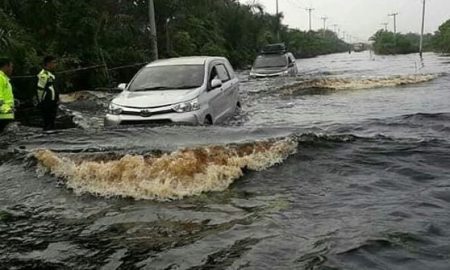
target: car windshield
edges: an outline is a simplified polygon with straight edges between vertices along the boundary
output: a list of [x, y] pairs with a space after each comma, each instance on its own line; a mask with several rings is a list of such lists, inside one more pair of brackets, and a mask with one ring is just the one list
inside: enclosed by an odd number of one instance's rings
[[264, 68], [281, 67], [285, 67], [288, 65], [286, 57], [283, 55], [277, 55], [275, 56], [259, 56], [256, 60], [254, 64], [255, 69], [256, 68]]
[[188, 89], [197, 88], [204, 84], [204, 65], [179, 65], [175, 66], [171, 65], [172, 66], [160, 66], [148, 67], [144, 69], [138, 74], [129, 87], [129, 91], [143, 91]]

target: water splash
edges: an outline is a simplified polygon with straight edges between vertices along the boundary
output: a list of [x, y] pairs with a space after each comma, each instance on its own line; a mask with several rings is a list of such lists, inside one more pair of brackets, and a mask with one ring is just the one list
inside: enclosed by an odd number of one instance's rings
[[178, 199], [188, 196], [198, 195], [204, 192], [225, 190], [237, 179], [244, 175], [244, 168], [256, 171], [261, 171], [282, 162], [297, 149], [297, 141], [290, 138], [235, 145], [218, 146], [211, 146], [183, 149], [169, 153], [157, 155], [153, 154], [145, 155], [130, 155], [116, 156], [112, 155], [98, 156], [90, 159], [79, 155], [65, 156], [46, 149], [34, 151], [34, 155], [43, 169], [55, 176], [66, 180], [66, 184], [78, 194], [89, 193], [107, 197], [113, 196], [130, 197], [137, 199], [167, 200]]
[[304, 81], [282, 88], [281, 92], [286, 95], [294, 94], [296, 92], [308, 89], [342, 90], [359, 89], [370, 89], [388, 87], [393, 87], [405, 85], [416, 84], [430, 81], [437, 78], [439, 75], [425, 74], [420, 75], [405, 75], [381, 77], [368, 77], [360, 79], [346, 78], [331, 78], [315, 79]]
[[108, 102], [114, 95], [115, 94], [109, 92], [103, 91], [104, 92], [98, 91], [79, 91], [71, 93], [67, 94], [60, 95], [60, 99], [62, 103], [70, 103], [82, 101], [104, 101]]
[[114, 93], [103, 91], [80, 91], [67, 94], [61, 95], [61, 102], [60, 109], [66, 114], [70, 116], [74, 125], [78, 127], [86, 130], [94, 128], [99, 128], [103, 126], [104, 113], [110, 102], [114, 96]]

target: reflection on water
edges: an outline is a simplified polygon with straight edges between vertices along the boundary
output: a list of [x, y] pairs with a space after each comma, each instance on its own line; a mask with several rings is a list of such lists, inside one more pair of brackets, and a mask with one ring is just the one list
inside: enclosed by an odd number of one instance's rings
[[300, 76], [296, 78], [280, 78], [249, 80], [245, 73], [240, 74], [243, 112], [221, 126], [205, 127], [133, 127], [106, 129], [102, 127], [102, 118], [113, 93], [82, 92], [63, 97], [63, 110], [74, 119], [78, 127], [42, 134], [37, 128], [20, 126], [1, 136], [0, 147], [0, 268], [11, 269], [448, 269], [450, 249], [450, 187], [448, 181], [450, 158], [450, 92], [448, 86], [450, 82], [448, 58], [425, 53], [422, 66], [417, 55], [375, 56], [365, 53], [331, 55], [299, 61]]

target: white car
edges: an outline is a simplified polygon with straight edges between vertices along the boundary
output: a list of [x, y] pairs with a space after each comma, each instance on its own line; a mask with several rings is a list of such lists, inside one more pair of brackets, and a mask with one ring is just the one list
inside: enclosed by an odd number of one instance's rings
[[105, 125], [110, 126], [140, 124], [178, 124], [209, 125], [221, 122], [234, 115], [241, 107], [239, 96], [239, 82], [229, 61], [221, 57], [183, 57], [156, 61], [147, 65], [138, 72], [129, 84], [122, 84], [118, 86], [124, 91], [112, 100], [105, 118]]

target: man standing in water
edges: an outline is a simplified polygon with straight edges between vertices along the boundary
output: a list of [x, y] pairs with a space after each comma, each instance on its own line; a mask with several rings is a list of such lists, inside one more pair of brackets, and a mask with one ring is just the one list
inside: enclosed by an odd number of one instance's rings
[[52, 73], [56, 67], [56, 58], [52, 56], [46, 56], [44, 59], [43, 68], [38, 75], [38, 87], [37, 96], [40, 108], [42, 113], [43, 123], [43, 127], [44, 131], [52, 130], [55, 129], [55, 122], [57, 113], [59, 98], [59, 93], [55, 89], [55, 84], [56, 76]]
[[9, 77], [12, 75], [13, 69], [13, 65], [11, 60], [7, 58], [0, 58], [0, 133], [4, 130], [10, 122], [14, 120], [14, 98], [12, 88]]

